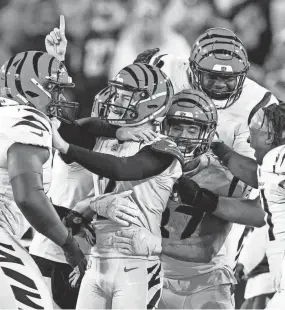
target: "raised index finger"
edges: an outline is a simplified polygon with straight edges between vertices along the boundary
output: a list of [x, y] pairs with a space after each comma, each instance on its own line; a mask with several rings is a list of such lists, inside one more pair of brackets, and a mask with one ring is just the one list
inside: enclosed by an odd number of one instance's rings
[[59, 29], [61, 33], [61, 34], [65, 34], [65, 19], [64, 15], [60, 15], [60, 24]]

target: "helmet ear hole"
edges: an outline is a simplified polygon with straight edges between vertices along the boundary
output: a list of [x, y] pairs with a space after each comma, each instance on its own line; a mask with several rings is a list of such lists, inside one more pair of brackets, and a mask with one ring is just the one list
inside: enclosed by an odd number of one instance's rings
[[144, 100], [145, 99], [149, 98], [149, 93], [146, 91], [142, 91], [140, 94], [140, 98]]

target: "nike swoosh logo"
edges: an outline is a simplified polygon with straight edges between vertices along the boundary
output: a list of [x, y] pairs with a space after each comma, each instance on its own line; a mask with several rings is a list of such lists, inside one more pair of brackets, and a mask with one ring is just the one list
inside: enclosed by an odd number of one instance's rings
[[43, 133], [42, 130], [40, 134], [32, 131], [30, 132], [39, 136], [39, 137], [43, 137]]
[[124, 272], [128, 272], [135, 269], [138, 269], [138, 267], [129, 268], [125, 267], [124, 268]]

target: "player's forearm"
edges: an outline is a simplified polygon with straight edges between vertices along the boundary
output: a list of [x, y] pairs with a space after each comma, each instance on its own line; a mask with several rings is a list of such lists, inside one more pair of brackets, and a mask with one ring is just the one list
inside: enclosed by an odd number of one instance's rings
[[65, 243], [68, 235], [68, 231], [61, 221], [58, 215], [50, 201], [41, 188], [36, 188], [29, 185], [33, 183], [31, 179], [31, 174], [21, 175], [14, 177], [11, 181], [12, 187], [18, 190], [14, 191], [14, 198], [16, 203], [20, 209], [23, 214], [32, 226], [40, 233], [44, 235], [58, 245], [61, 246]]
[[230, 172], [240, 180], [254, 188], [258, 188], [257, 173], [257, 164], [255, 160], [253, 159], [239, 154], [234, 151], [232, 151], [228, 159], [227, 158], [227, 163], [226, 165]]
[[161, 173], [170, 165], [173, 160], [173, 156], [166, 154], [162, 154], [159, 158], [149, 147], [148, 152], [139, 152], [133, 156], [127, 157], [119, 157], [112, 155], [91, 151], [71, 144], [63, 150], [68, 156], [91, 172], [104, 177], [118, 181], [124, 181], [139, 180], [151, 177]]
[[116, 138], [116, 134], [117, 130], [121, 127], [110, 124], [105, 121], [95, 117], [89, 117], [87, 118], [83, 118], [76, 121], [79, 126], [84, 130], [85, 130], [89, 133], [92, 134], [97, 137], [103, 137]]
[[173, 240], [166, 238], [162, 238], [162, 254], [166, 255], [179, 260], [184, 261], [196, 263], [206, 263], [210, 262], [217, 252], [214, 245], [214, 237], [209, 235], [209, 236], [203, 238], [203, 241], [199, 238], [191, 237], [191, 240], [187, 239], [183, 240]]
[[224, 197], [220, 196], [217, 208], [213, 214], [218, 217], [230, 222], [251, 226], [258, 227], [262, 227], [265, 223], [264, 216], [265, 218], [265, 213], [260, 206], [259, 198], [252, 200], [237, 198]]

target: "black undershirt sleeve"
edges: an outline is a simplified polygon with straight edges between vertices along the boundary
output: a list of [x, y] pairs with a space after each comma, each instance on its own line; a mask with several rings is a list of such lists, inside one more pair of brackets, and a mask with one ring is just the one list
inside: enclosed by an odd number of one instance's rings
[[58, 131], [62, 137], [66, 142], [70, 143], [89, 149], [93, 149], [94, 145], [95, 145], [96, 137], [116, 138], [116, 132], [119, 127], [107, 123], [107, 122], [94, 117], [89, 117], [87, 118], [83, 118], [76, 121], [76, 124], [70, 124], [62, 122], [58, 130]]
[[128, 157], [119, 157], [112, 155], [102, 153], [94, 152], [72, 144], [70, 144], [67, 154], [68, 157], [71, 158], [91, 172], [104, 177], [118, 181], [126, 181], [139, 180], [155, 176], [163, 172], [172, 162], [174, 158], [172, 155], [155, 152], [148, 146], [142, 148], [139, 152], [132, 156]]
[[[119, 127], [107, 123], [107, 122], [94, 117], [89, 117], [87, 118], [83, 118], [76, 121], [76, 124], [70, 124], [62, 122], [58, 130], [59, 133], [64, 140], [69, 143], [91, 150], [95, 147], [96, 137], [101, 137], [116, 138], [116, 132]], [[63, 161], [67, 164], [74, 162], [70, 157], [60, 153], [60, 155]]]

